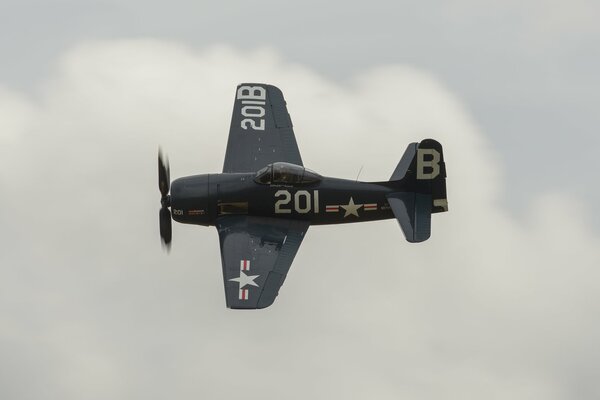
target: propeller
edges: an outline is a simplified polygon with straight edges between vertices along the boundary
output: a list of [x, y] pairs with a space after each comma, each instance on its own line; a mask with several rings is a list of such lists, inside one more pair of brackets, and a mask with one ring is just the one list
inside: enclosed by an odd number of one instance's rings
[[169, 209], [170, 203], [170, 198], [169, 194], [170, 186], [170, 173], [168, 161], [163, 155], [161, 150], [159, 148], [158, 159], [159, 188], [161, 195], [161, 208], [159, 212], [159, 219], [160, 235], [164, 246], [169, 250], [172, 237], [172, 227], [171, 214]]

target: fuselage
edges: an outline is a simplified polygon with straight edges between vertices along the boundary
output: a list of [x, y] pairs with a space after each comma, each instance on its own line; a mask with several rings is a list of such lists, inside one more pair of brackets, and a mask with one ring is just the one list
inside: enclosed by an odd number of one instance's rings
[[301, 184], [263, 184], [256, 181], [256, 173], [220, 173], [183, 177], [172, 182], [170, 204], [173, 219], [182, 223], [212, 226], [220, 216], [236, 214], [263, 217], [309, 220], [312, 225], [360, 222], [394, 218], [385, 195], [399, 191], [398, 182], [362, 182], [321, 176], [320, 181]]

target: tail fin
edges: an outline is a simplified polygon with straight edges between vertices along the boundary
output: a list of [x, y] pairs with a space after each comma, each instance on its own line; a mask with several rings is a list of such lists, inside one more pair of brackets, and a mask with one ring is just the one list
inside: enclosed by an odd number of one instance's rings
[[391, 208], [409, 242], [421, 242], [426, 240], [430, 237], [431, 225], [431, 214], [448, 211], [448, 207], [446, 191], [446, 171], [441, 144], [433, 139], [427, 139], [417, 143], [411, 143], [408, 147], [390, 179], [397, 185], [398, 191], [387, 196]]

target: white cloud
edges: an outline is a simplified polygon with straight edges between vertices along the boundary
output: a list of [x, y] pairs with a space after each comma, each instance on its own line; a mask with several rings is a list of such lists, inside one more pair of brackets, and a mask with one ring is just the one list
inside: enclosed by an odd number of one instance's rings
[[[591, 368], [598, 357], [598, 239], [586, 226], [582, 203], [560, 192], [538, 199], [526, 220], [517, 220], [498, 203], [502, 193], [509, 189], [493, 151], [459, 102], [436, 78], [407, 66], [386, 66], [366, 71], [342, 87], [302, 66], [290, 64], [268, 49], [244, 52], [224, 46], [198, 51], [172, 43], [148, 40], [85, 43], [62, 57], [57, 74], [31, 100], [6, 91], [0, 91], [0, 144], [8, 150], [0, 160], [4, 208], [0, 211], [5, 249], [0, 256], [0, 392], [3, 398], [234, 398], [416, 398], [595, 398], [599, 394]], [[432, 240], [420, 245], [408, 245], [395, 221], [311, 229], [274, 307], [256, 313], [225, 310], [215, 229], [175, 225], [173, 252], [162, 254], [157, 229], [159, 198], [156, 181], [156, 150], [160, 143], [170, 155], [172, 177], [221, 170], [235, 85], [244, 81], [267, 81], [284, 90], [306, 166], [328, 175], [353, 178], [362, 164], [364, 180], [388, 179], [408, 142], [431, 136], [443, 142], [448, 165], [450, 213], [434, 216]]]

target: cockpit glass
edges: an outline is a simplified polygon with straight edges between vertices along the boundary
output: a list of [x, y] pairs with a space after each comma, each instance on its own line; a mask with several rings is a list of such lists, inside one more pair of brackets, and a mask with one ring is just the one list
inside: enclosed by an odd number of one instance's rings
[[310, 170], [306, 169], [302, 166], [283, 162], [278, 162], [269, 165], [258, 171], [255, 180], [257, 183], [279, 185], [288, 185], [290, 186], [306, 184], [316, 182], [321, 180], [320, 175]]
[[282, 163], [273, 163], [273, 182], [281, 184], [292, 184], [301, 182], [304, 171], [303, 167], [292, 164]]
[[271, 164], [267, 166], [258, 171], [255, 179], [257, 183], [266, 184], [270, 184], [272, 179], [272, 166]]

